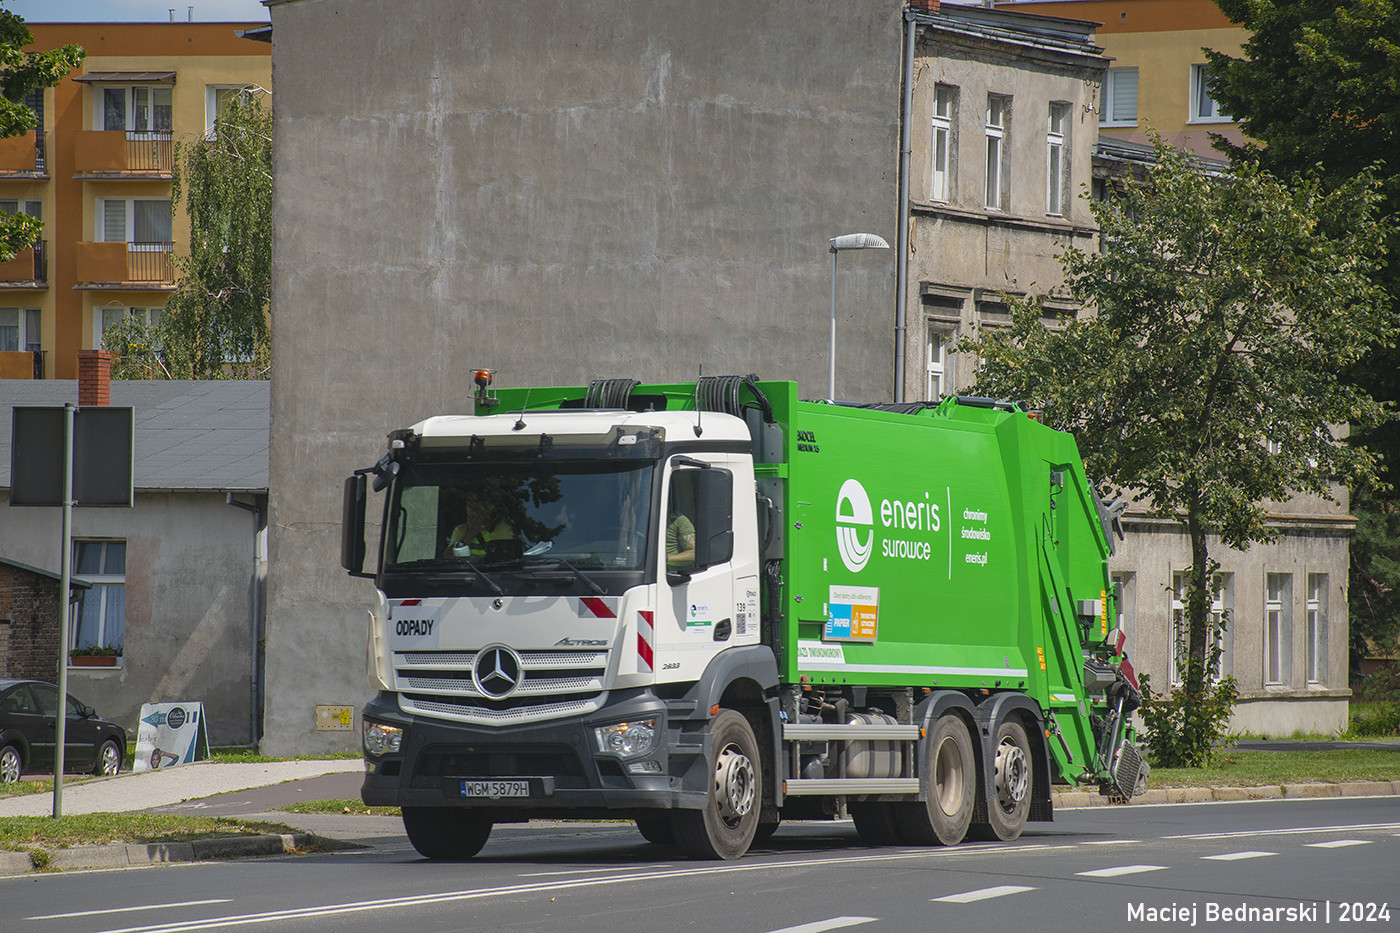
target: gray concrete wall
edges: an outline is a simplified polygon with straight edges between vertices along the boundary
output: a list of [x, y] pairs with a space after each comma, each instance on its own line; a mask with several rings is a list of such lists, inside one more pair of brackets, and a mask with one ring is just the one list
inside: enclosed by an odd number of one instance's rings
[[[272, 4], [276, 165], [271, 559], [266, 750], [277, 754], [354, 746], [356, 734], [315, 731], [315, 704], [360, 704], [369, 696], [362, 655], [370, 585], [338, 569], [339, 480], [379, 455], [386, 432], [438, 412], [467, 410], [471, 368], [494, 367], [501, 385], [581, 384], [596, 376], [676, 380], [695, 375], [756, 372], [765, 378], [797, 379], [809, 396], [824, 395], [830, 286], [828, 238], [865, 231], [896, 241], [902, 4], [896, 0], [754, 2], [750, 0], [512, 0], [401, 0], [290, 0]], [[877, 400], [892, 397], [895, 266], [891, 252], [843, 256], [838, 293], [841, 395]]]
[[[223, 493], [136, 493], [134, 509], [74, 509], [73, 537], [123, 539], [127, 542], [125, 640], [120, 668], [69, 668], [68, 691], [135, 735], [142, 702], [202, 701], [211, 744], [246, 744], [252, 740], [252, 599], [254, 574], [254, 518], [250, 513], [227, 505]], [[7, 493], [0, 493], [0, 537], [8, 558], [58, 573], [62, 512], [55, 508], [9, 508]]]

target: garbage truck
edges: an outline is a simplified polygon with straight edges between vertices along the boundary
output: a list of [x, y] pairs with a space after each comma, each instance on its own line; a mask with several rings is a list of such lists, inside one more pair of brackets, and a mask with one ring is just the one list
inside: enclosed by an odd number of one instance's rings
[[1052, 784], [1082, 785], [1121, 800], [1145, 792], [1147, 772], [1130, 719], [1141, 698], [1118, 624], [1107, 565], [1117, 516], [1088, 481], [1073, 437], [1043, 425], [1020, 403], [962, 396], [911, 405], [799, 400], [796, 383], [728, 375], [666, 385], [605, 378], [580, 387], [498, 388], [491, 370], [478, 370], [470, 414], [434, 416], [390, 433], [383, 455], [343, 483], [342, 564], [351, 575], [373, 579], [376, 597], [369, 614], [368, 670], [375, 697], [361, 710], [366, 805], [398, 806], [411, 844], [428, 859], [468, 859], [484, 847], [494, 824], [558, 818], [632, 820], [645, 839], [700, 859], [736, 859], [789, 819], [848, 819], [870, 844], [955, 845], [966, 838], [1013, 840], [1029, 822], [1052, 819]]

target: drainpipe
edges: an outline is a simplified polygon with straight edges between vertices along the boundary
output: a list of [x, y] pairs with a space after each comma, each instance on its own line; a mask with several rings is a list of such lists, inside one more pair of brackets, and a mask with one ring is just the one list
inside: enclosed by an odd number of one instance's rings
[[904, 13], [904, 47], [899, 176], [898, 180], [899, 218], [897, 234], [897, 261], [894, 386], [894, 401], [905, 402], [906, 310], [909, 243], [910, 196], [912, 96], [914, 71], [914, 55], [917, 24], [912, 13], [907, 9]]
[[263, 602], [263, 550], [266, 532], [266, 495], [255, 495], [253, 505], [235, 499], [233, 493], [226, 493], [226, 504], [251, 512], [254, 518], [252, 597], [250, 620], [251, 645], [252, 651], [250, 681], [250, 730], [251, 744], [255, 748], [259, 745], [263, 734], [264, 667], [265, 663], [263, 645], [265, 626], [265, 614]]

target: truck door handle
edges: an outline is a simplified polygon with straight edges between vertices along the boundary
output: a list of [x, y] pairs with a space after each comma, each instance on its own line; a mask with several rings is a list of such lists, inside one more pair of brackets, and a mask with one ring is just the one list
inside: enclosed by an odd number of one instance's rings
[[732, 627], [731, 620], [727, 618], [715, 624], [713, 632], [713, 641], [727, 641], [731, 634]]

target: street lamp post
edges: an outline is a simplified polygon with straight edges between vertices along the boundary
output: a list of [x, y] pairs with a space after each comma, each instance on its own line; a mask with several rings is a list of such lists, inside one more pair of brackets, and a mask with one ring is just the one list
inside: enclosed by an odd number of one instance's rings
[[829, 240], [831, 259], [831, 300], [828, 398], [834, 401], [835, 395], [836, 351], [836, 273], [838, 252], [845, 250], [888, 249], [890, 245], [880, 236], [868, 233], [857, 233], [838, 236]]

